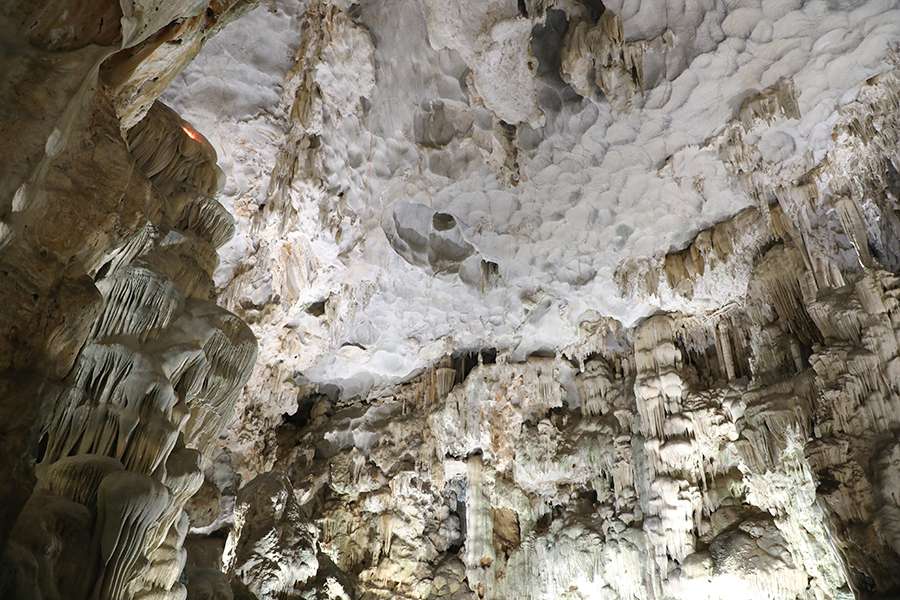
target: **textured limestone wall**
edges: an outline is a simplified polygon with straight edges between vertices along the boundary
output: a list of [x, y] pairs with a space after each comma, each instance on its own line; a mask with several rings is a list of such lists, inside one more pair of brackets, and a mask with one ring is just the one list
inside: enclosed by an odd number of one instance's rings
[[0, 454], [0, 596], [26, 600], [438, 600], [862, 599], [891, 597], [900, 591], [900, 273], [898, 2], [673, 1], [598, 1], [268, 0], [201, 52], [208, 39], [254, 5], [240, 0], [13, 1], [0, 10], [0, 144], [10, 158], [0, 162]]
[[[859, 246], [866, 264], [894, 269], [896, 218], [885, 199], [859, 189], [884, 176], [895, 145], [894, 94], [878, 81], [892, 78], [891, 45], [900, 41], [898, 2], [701, 1], [684, 3], [619, 0], [606, 2], [493, 0], [486, 2], [404, 0], [359, 2], [279, 0], [257, 10], [219, 36], [170, 86], [165, 99], [207, 132], [234, 177], [222, 197], [236, 219], [236, 237], [223, 248], [223, 264], [214, 277], [223, 305], [249, 323], [260, 340], [260, 362], [228, 442], [238, 470], [248, 477], [272, 468], [274, 428], [304, 394], [337, 385], [348, 398], [403, 381], [447, 355], [470, 348], [497, 348], [520, 360], [533, 353], [583, 354], [605, 342], [598, 329], [629, 329], [658, 311], [706, 315], [745, 298], [749, 263], [727, 259], [764, 243], [752, 221], [779, 207], [785, 227], [801, 227], [804, 247], [852, 269]], [[872, 249], [846, 236], [865, 226]], [[822, 264], [813, 267], [823, 284], [836, 269]], [[743, 210], [746, 219], [721, 228]]]
[[224, 179], [214, 150], [198, 131], [155, 98], [216, 29], [248, 7], [242, 2], [122, 2], [7, 2], [0, 11], [4, 47], [1, 128], [5, 142], [0, 203], [0, 332], [4, 486], [0, 503], [0, 545], [3, 549], [0, 596], [25, 600], [158, 598], [183, 599], [184, 540], [189, 526], [184, 506], [201, 485], [211, 446], [224, 424], [255, 360], [256, 342], [252, 332], [234, 315], [216, 306], [211, 278], [218, 261], [216, 251], [233, 233], [233, 219], [215, 199]]
[[[598, 319], [584, 339], [549, 357], [515, 361], [508, 352], [487, 351], [440, 361], [404, 385], [388, 387], [361, 400], [324, 389], [299, 399], [297, 409], [274, 434], [268, 460], [298, 505], [295, 528], [313, 526], [303, 555], [280, 593], [299, 598], [742, 598], [805, 599], [890, 597], [897, 589], [895, 456], [899, 409], [900, 281], [895, 266], [898, 238], [895, 170], [898, 84], [894, 70], [870, 81], [833, 127], [843, 144], [798, 180], [782, 181], [762, 163], [733, 163], [735, 179], [759, 204], [700, 232], [685, 248], [655, 259], [624, 264], [615, 278], [625, 294], [678, 297], [686, 310], [658, 313], [631, 329]], [[744, 137], [764, 120], [791, 118], [792, 90], [777, 86], [747, 100], [732, 128], [707, 143], [725, 156], [754, 152]], [[282, 546], [259, 544], [259, 534], [245, 536], [244, 508], [225, 546], [278, 562]], [[266, 561], [259, 558], [251, 570], [232, 567], [231, 573], [263, 598], [278, 596], [257, 586]], [[699, 310], [710, 297], [717, 300], [716, 310]], [[848, 164], [844, 148], [852, 149], [857, 161]]]
[[[276, 471], [291, 508], [295, 531], [312, 526], [290, 580], [279, 575], [282, 593], [299, 598], [748, 598], [865, 598], [897, 589], [895, 454], [899, 407], [900, 277], [881, 268], [859, 268], [836, 286], [816, 288], [815, 274], [801, 258], [800, 239], [778, 228], [776, 210], [764, 217], [752, 216], [769, 241], [745, 257], [751, 268], [748, 293], [741, 305], [707, 317], [674, 313], [655, 315], [624, 336], [617, 347], [578, 358], [535, 358], [513, 364], [491, 353], [442, 362], [411, 381], [358, 406], [321, 395], [307, 399], [303, 415], [280, 428]], [[284, 569], [282, 554], [297, 543], [262, 545], [254, 529], [281, 530], [267, 518], [254, 518], [243, 508], [228, 541], [240, 557], [252, 548], [256, 561], [231, 571], [261, 598], [280, 597], [255, 583]], [[267, 473], [247, 486], [248, 492], [274, 477]]]

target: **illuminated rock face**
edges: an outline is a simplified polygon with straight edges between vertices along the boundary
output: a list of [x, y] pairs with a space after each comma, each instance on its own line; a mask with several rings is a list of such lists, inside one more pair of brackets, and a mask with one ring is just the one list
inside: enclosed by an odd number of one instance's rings
[[247, 8], [240, 3], [154, 2], [11, 3], [0, 11], [4, 40], [4, 110], [0, 123], [6, 142], [0, 227], [2, 275], [3, 434], [4, 470], [1, 597], [25, 600], [184, 599], [185, 538], [190, 526], [184, 507], [202, 484], [218, 437], [256, 360], [256, 337], [239, 318], [216, 305], [212, 277], [218, 261], [216, 250], [233, 235], [234, 219], [215, 198], [223, 179], [214, 150], [198, 131], [155, 98], [218, 25]]
[[0, 471], [0, 596], [25, 600], [486, 600], [867, 599], [900, 594], [900, 55], [900, 2], [550, 0], [344, 0], [30, 2], [14, 0], [1, 8], [0, 143], [7, 151], [0, 167]]
[[320, 386], [337, 386], [348, 399], [397, 383], [461, 349], [494, 348], [517, 362], [534, 353], [584, 355], [606, 340], [596, 332], [608, 324], [628, 330], [658, 311], [703, 316], [744, 300], [750, 263], [727, 260], [761, 244], [747, 220], [732, 221], [742, 210], [746, 219], [764, 218], [775, 204], [799, 233], [820, 284], [831, 259], [842, 270], [879, 264], [894, 272], [898, 264], [894, 202], [864, 189], [891, 188], [895, 101], [891, 45], [900, 40], [896, 2], [695, 2], [677, 6], [636, 0], [592, 1], [375, 2], [281, 0], [255, 10], [222, 32], [169, 87], [164, 99], [209, 136], [230, 176], [221, 200], [235, 217], [236, 231], [214, 276], [221, 304], [250, 323], [260, 342], [260, 360], [227, 443], [245, 477], [273, 467], [274, 429], [299, 398]]
[[752, 258], [751, 287], [744, 305], [707, 319], [666, 313], [644, 321], [612, 351], [608, 349], [576, 362], [560, 358], [533, 358], [523, 363], [448, 361], [360, 407], [319, 400], [308, 423], [283, 425], [277, 465], [293, 482], [300, 502], [318, 516], [320, 566], [330, 560], [345, 574], [357, 574], [351, 588], [363, 598], [862, 598], [896, 588], [899, 557], [893, 549], [895, 432], [900, 416], [894, 365], [899, 356], [900, 278], [883, 270], [867, 270], [812, 300], [813, 275], [797, 256], [796, 238], [769, 231], [767, 249]]

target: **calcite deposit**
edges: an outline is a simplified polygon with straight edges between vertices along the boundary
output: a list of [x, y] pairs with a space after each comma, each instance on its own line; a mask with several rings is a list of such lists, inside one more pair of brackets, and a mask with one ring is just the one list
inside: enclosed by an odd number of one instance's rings
[[0, 7], [0, 495], [0, 599], [23, 600], [887, 600], [900, 592], [900, 0], [46, 0], [11, 0]]
[[254, 364], [257, 344], [252, 331], [236, 316], [215, 304], [212, 277], [218, 262], [216, 251], [233, 233], [233, 219], [215, 198], [223, 177], [213, 148], [192, 126], [156, 99], [168, 78], [194, 54], [218, 21], [240, 13], [241, 4], [101, 2], [94, 8], [66, 2], [12, 2], [0, 10], [5, 43], [2, 128], [6, 134], [0, 236], [2, 275], [4, 465], [2, 597], [20, 599], [183, 599], [184, 540], [190, 526], [184, 507], [201, 486], [220, 431], [231, 418], [237, 397]]

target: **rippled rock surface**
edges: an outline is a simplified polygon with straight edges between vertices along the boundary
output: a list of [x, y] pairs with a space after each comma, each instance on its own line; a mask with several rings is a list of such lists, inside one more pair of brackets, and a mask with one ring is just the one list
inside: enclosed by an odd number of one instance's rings
[[900, 595], [900, 45], [900, 2], [771, 0], [173, 0], [11, 1], [0, 12], [0, 425], [0, 596], [24, 600], [672, 600], [681, 599], [866, 600]]

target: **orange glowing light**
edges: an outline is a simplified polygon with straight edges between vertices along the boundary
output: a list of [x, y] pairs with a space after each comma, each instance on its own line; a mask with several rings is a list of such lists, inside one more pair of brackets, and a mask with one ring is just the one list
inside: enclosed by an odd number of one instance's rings
[[192, 139], [196, 141], [200, 141], [199, 134], [187, 125], [182, 125], [183, 131]]

